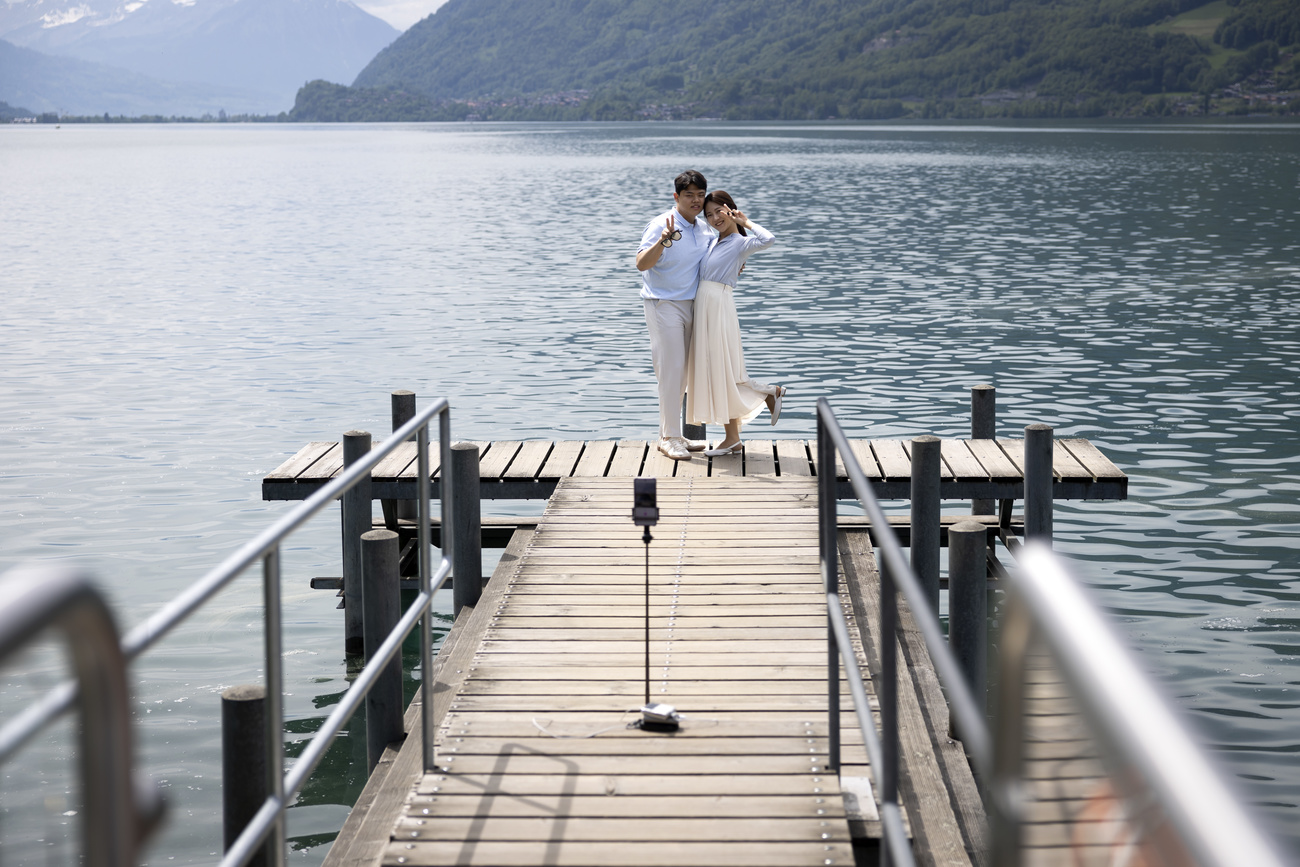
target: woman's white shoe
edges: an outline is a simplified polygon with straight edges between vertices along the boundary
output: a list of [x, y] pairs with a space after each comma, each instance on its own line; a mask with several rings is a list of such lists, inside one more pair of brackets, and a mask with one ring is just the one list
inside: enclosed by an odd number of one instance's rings
[[787, 394], [788, 389], [784, 387], [778, 386], [778, 393], [772, 397], [769, 407], [771, 418], [770, 422], [772, 426], [775, 426], [781, 414], [783, 397]]
[[702, 453], [706, 456], [715, 457], [736, 454], [743, 452], [743, 442], [739, 441], [733, 445], [706, 450]]

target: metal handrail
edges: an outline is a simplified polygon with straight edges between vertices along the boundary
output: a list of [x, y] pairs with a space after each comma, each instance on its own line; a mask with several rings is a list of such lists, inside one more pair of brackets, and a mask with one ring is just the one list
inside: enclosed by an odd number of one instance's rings
[[[221, 865], [231, 867], [245, 863], [271, 832], [275, 833], [271, 864], [284, 864], [284, 809], [302, 784], [377, 678], [377, 672], [393, 658], [417, 620], [422, 622], [421, 636], [423, 765], [426, 771], [434, 767], [432, 703], [432, 597], [452, 572], [452, 534], [443, 534], [441, 560], [435, 577], [432, 564], [430, 522], [429, 423], [435, 414], [439, 417], [440, 462], [446, 476], [452, 465], [448, 400], [439, 398], [312, 495], [226, 559], [139, 626], [129, 632], [120, 645], [123, 658], [128, 664], [164, 637], [258, 560], [262, 560], [266, 634], [265, 658], [267, 739], [270, 796], [227, 853]], [[363, 481], [380, 461], [413, 436], [417, 441], [419, 592], [414, 602], [354, 682], [345, 700], [332, 712], [288, 776], [284, 776], [280, 594], [280, 542], [339, 497]], [[71, 706], [79, 694], [75, 684], [63, 684], [0, 730], [0, 763]], [[449, 483], [440, 485], [443, 526], [452, 526], [454, 507]]]
[[[1003, 648], [1003, 670], [1010, 683], [1021, 684], [1032, 637], [1044, 640], [1094, 734], [1112, 756], [1138, 780], [1119, 794], [1138, 799], [1140, 788], [1152, 792], [1159, 809], [1177, 832], [1177, 839], [1197, 864], [1243, 867], [1281, 867], [1284, 860], [1192, 738], [1182, 721], [1140, 668], [1134, 656], [1064, 564], [1047, 546], [1030, 540], [1018, 557], [1021, 569], [1013, 571], [1004, 631], [1021, 635]], [[1018, 786], [997, 793], [996, 801], [1008, 807], [1010, 836], [1018, 837]], [[1014, 756], [999, 756], [999, 783], [1005, 783], [1005, 772], [1019, 764], [1018, 745]], [[1012, 687], [1003, 694], [1007, 705], [1021, 701], [1020, 690]], [[999, 707], [999, 717], [1023, 714], [1020, 707]], [[1131, 774], [1122, 772], [1114, 778], [1122, 783]]]
[[[1093, 729], [1107, 749], [1140, 781], [1129, 788], [1148, 787], [1178, 835], [1177, 841], [1197, 863], [1219, 867], [1281, 867], [1283, 861], [1180, 722], [1101, 614], [1046, 544], [1031, 541], [1015, 553], [1021, 568], [1010, 572], [1000, 651], [1003, 665], [996, 745], [938, 622], [826, 398], [817, 400], [819, 467], [818, 479], [821, 559], [828, 609], [828, 689], [832, 769], [839, 766], [838, 664], [842, 660], [879, 792], [883, 835], [882, 864], [914, 865], [897, 806], [898, 763], [895, 583], [906, 597], [950, 704], [964, 748], [987, 787], [986, 800], [991, 813], [992, 863], [1001, 867], [1020, 864], [1020, 821], [1024, 797], [1021, 767], [1023, 674], [1034, 637], [1045, 640]], [[854, 492], [869, 517], [881, 555], [881, 663], [879, 699], [882, 735], [875, 731], [838, 594], [838, 565], [835, 463], [839, 452]]]
[[83, 723], [80, 727], [80, 759], [84, 794], [83, 849], [87, 867], [127, 867], [136, 863], [140, 845], [157, 826], [163, 811], [163, 800], [153, 783], [133, 777], [132, 764], [134, 752], [125, 664], [111, 612], [87, 575], [64, 569], [47, 567], [11, 570], [0, 581], [0, 660], [19, 650], [50, 628], [60, 629], [68, 640], [77, 680], [81, 685]]
[[[951, 706], [962, 742], [981, 776], [992, 770], [991, 737], [986, 723], [943, 635], [937, 617], [928, 617], [929, 604], [920, 583], [903, 554], [900, 545], [826, 397], [817, 401], [819, 520], [820, 557], [828, 607], [828, 717], [832, 768], [838, 770], [840, 762], [839, 723], [839, 662], [843, 662], [862, 733], [876, 777], [884, 841], [881, 863], [914, 864], [898, 804], [897, 664], [895, 642], [897, 615], [895, 586], [902, 591], [913, 612]], [[874, 528], [876, 541], [881, 550], [880, 703], [883, 736], [876, 733], [839, 599], [835, 472], [837, 453], [841, 456], [852, 488]]]

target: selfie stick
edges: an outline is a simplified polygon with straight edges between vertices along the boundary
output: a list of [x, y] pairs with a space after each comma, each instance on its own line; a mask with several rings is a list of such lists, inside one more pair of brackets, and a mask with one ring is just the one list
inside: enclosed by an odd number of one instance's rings
[[650, 698], [650, 616], [649, 547], [652, 537], [650, 527], [658, 522], [656, 478], [634, 478], [634, 497], [633, 524], [644, 528], [642, 540], [645, 545], [644, 641], [645, 645], [645, 704], [642, 710], [642, 719], [638, 725], [643, 729], [653, 731], [676, 731], [678, 727], [678, 715], [672, 706], [658, 703], [652, 704]]

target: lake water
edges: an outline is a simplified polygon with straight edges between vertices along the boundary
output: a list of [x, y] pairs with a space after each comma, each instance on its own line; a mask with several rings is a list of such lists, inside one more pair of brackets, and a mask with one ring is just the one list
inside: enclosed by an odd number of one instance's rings
[[[777, 435], [812, 437], [814, 398], [828, 394], [852, 436], [967, 435], [969, 385], [996, 384], [1002, 436], [1038, 421], [1095, 442], [1132, 477], [1127, 502], [1057, 505], [1056, 538], [1249, 797], [1288, 838], [1300, 839], [1300, 299], [1300, 126], [866, 126], [693, 124], [618, 125], [87, 126], [0, 128], [0, 408], [0, 569], [28, 560], [84, 565], [100, 577], [124, 628], [136, 624], [292, 505], [261, 502], [259, 478], [310, 439], [334, 439], [347, 428], [387, 432], [389, 390], [451, 397], [457, 439], [653, 437], [655, 395], [632, 255], [644, 221], [670, 204], [671, 176], [693, 166], [778, 236], [778, 246], [752, 260], [737, 294], [751, 372], [793, 388]], [[259, 581], [250, 575], [133, 667], [142, 764], [167, 790], [171, 821], [147, 853], [149, 864], [210, 862], [220, 846], [219, 691], [260, 678]], [[288, 730], [297, 750], [348, 684], [334, 594], [307, 589], [310, 576], [338, 574], [336, 512], [294, 538], [285, 565]], [[64, 722], [0, 772], [0, 857], [9, 863], [72, 863], [71, 724]], [[291, 813], [295, 863], [319, 864], [360, 785], [364, 738], [344, 739]], [[60, 677], [59, 653], [45, 646], [23, 656], [0, 677], [0, 720]]]

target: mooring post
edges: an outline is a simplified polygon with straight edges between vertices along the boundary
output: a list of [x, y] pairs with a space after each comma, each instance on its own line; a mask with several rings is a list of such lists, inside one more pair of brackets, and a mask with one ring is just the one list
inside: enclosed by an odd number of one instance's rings
[[[266, 761], [265, 687], [261, 685], [242, 685], [228, 688], [221, 693], [222, 760], [223, 852], [230, 848], [264, 803], [268, 795], [268, 779]], [[269, 840], [247, 864], [257, 867], [266, 867], [269, 863]]]
[[911, 498], [910, 557], [912, 567], [937, 617], [939, 609], [940, 500], [941, 440], [933, 435], [924, 435], [911, 440]]
[[707, 429], [706, 425], [700, 424], [692, 424], [688, 423], [685, 412], [686, 406], [686, 400], [684, 396], [682, 409], [683, 427], [683, 435], [685, 439], [702, 441], [706, 439], [707, 435]]
[[[363, 572], [360, 537], [371, 530], [373, 518], [370, 473], [364, 479], [341, 496], [341, 507], [345, 636], [345, 653], [360, 654], [364, 647], [364, 632], [362, 590]], [[353, 430], [343, 434], [343, 456], [345, 468], [368, 455], [371, 448], [371, 436], [369, 432]]]
[[[981, 384], [971, 388], [971, 439], [996, 439], [996, 388], [990, 384]], [[996, 515], [996, 505], [994, 499], [973, 499], [972, 504], [971, 515]]]
[[[967, 681], [980, 711], [985, 712], [987, 673], [987, 526], [976, 521], [962, 521], [949, 528], [949, 644]], [[961, 733], [955, 717], [950, 715], [950, 733], [961, 739]]]
[[1034, 424], [1025, 427], [1024, 452], [1024, 487], [1025, 539], [1041, 539], [1050, 545], [1052, 537], [1053, 481], [1053, 428], [1045, 424]]
[[[363, 554], [364, 642], [365, 660], [368, 665], [376, 652], [400, 619], [399, 535], [392, 530], [370, 530], [361, 536]], [[388, 744], [403, 736], [402, 660], [400, 652], [385, 667], [366, 697], [367, 758], [369, 770], [373, 771]]]
[[[416, 415], [416, 394], [408, 390], [399, 390], [391, 393], [391, 428], [394, 432], [411, 420]], [[417, 518], [417, 504], [415, 500], [384, 501], [385, 503], [392, 502], [395, 510], [394, 514], [395, 518], [413, 520]]]
[[[480, 598], [482, 581], [480, 476], [478, 447], [471, 443], [457, 443], [452, 446], [452, 492], [454, 499], [452, 565], [454, 614], [458, 614], [463, 606], [476, 604]], [[445, 534], [449, 530], [444, 526], [442, 530]]]

